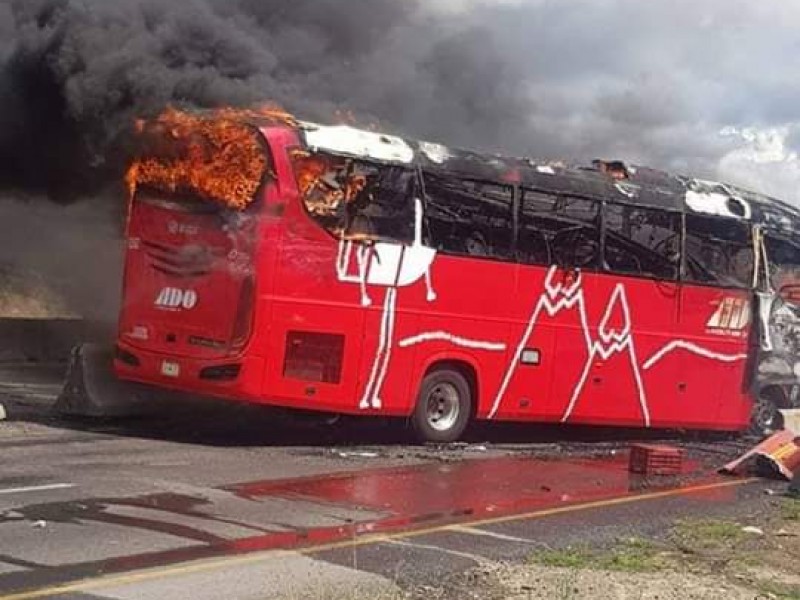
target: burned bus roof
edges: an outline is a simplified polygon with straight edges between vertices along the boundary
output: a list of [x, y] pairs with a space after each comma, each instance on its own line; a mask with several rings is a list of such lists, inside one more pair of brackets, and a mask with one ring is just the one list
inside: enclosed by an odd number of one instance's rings
[[751, 222], [793, 238], [800, 238], [800, 210], [782, 201], [728, 184], [677, 175], [642, 166], [627, 165], [619, 161], [595, 161], [589, 167], [484, 153], [354, 128], [346, 125], [327, 126], [302, 121], [299, 126], [308, 148], [387, 163], [413, 165], [444, 176], [449, 175], [526, 187], [546, 192], [596, 198], [615, 203], [659, 208], [680, 212], [711, 215]]

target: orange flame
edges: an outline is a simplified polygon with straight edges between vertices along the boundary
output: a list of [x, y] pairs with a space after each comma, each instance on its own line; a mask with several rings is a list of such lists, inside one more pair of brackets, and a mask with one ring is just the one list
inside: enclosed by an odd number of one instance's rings
[[133, 162], [127, 172], [126, 181], [132, 198], [138, 187], [144, 185], [172, 193], [187, 193], [222, 205], [235, 210], [243, 210], [252, 202], [269, 168], [268, 159], [256, 125], [265, 121], [282, 123], [296, 127], [296, 121], [287, 113], [273, 106], [263, 106], [252, 109], [221, 108], [207, 113], [191, 113], [169, 108], [153, 121], [137, 121], [136, 128], [145, 149], [142, 156]]
[[296, 151], [292, 156], [299, 190], [310, 213], [320, 215], [333, 215], [340, 207], [353, 201], [365, 189], [367, 182], [366, 176], [350, 165], [350, 161], [319, 154], [311, 155], [303, 151]]

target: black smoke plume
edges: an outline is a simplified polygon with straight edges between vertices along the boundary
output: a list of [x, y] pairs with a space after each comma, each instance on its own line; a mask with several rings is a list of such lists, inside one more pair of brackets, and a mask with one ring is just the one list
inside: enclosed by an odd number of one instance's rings
[[509, 81], [509, 71], [492, 51], [490, 38], [473, 29], [450, 27], [444, 18], [422, 13], [413, 0], [181, 0], [7, 0], [0, 8], [0, 162], [0, 184], [43, 190], [56, 200], [70, 200], [94, 184], [119, 176], [129, 146], [127, 142], [133, 120], [160, 112], [167, 104], [192, 107], [241, 106], [269, 99], [306, 118], [332, 120], [337, 111], [347, 110], [363, 124], [379, 123], [388, 129], [484, 146], [496, 145], [514, 117], [523, 118], [524, 104]]

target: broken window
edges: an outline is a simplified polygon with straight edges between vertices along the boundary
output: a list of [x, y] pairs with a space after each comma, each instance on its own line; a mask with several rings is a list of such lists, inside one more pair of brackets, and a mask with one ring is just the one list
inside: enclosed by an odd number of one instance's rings
[[323, 227], [338, 238], [361, 240], [376, 240], [411, 244], [414, 237], [414, 196], [416, 188], [416, 172], [403, 166], [385, 165], [320, 153], [310, 154], [299, 151], [294, 157], [295, 171], [299, 189], [308, 213]]
[[599, 254], [600, 241], [599, 218], [599, 203], [588, 199], [556, 195], [525, 189], [522, 198], [522, 207], [520, 219], [518, 248], [519, 260], [524, 263], [548, 265], [557, 264], [561, 266], [591, 268], [596, 267]]
[[771, 288], [780, 294], [784, 300], [800, 306], [800, 245], [785, 239], [767, 235], [764, 239], [768, 260], [768, 266]]
[[604, 268], [610, 272], [673, 280], [677, 278], [680, 255], [680, 214], [655, 209], [609, 204], [605, 209]]
[[426, 244], [445, 253], [501, 259], [510, 259], [513, 233], [512, 209], [513, 201], [513, 188], [504, 185], [425, 173], [424, 178], [426, 197]]
[[746, 223], [733, 219], [699, 216], [686, 214], [686, 231], [685, 254], [686, 252], [685, 281], [725, 287], [738, 287], [743, 288], [752, 286], [753, 268], [753, 252], [750, 227]]

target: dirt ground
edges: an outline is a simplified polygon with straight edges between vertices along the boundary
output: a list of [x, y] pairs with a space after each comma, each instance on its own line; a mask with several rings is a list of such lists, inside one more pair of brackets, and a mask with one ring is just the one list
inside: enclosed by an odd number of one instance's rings
[[708, 520], [689, 520], [675, 522], [672, 528], [655, 539], [620, 539], [611, 545], [600, 547], [569, 547], [535, 552], [523, 565], [489, 565], [476, 569], [438, 589], [428, 588], [413, 592], [410, 598], [432, 600], [480, 599], [487, 600], [579, 599], [640, 599], [644, 600], [725, 599], [800, 599], [800, 499], [777, 496], [770, 503], [769, 514], [754, 515], [740, 521]]

